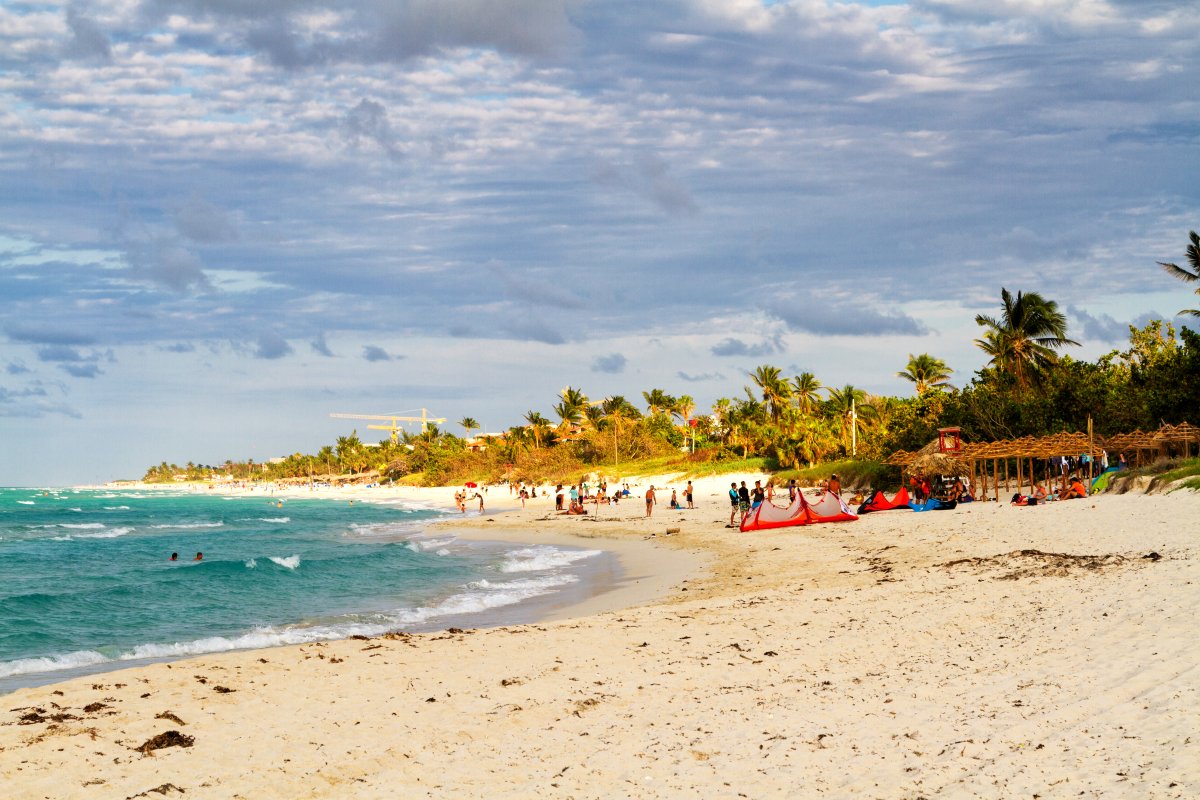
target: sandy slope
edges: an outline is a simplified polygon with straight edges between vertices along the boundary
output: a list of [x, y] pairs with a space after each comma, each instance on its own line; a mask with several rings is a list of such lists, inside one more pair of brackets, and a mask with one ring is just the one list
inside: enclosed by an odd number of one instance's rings
[[[950, 512], [877, 514], [852, 523], [747, 535], [721, 527], [728, 514], [718, 481], [704, 483], [696, 512], [657, 512], [644, 521], [640, 502], [622, 505], [608, 522], [547, 516], [545, 506], [466, 521], [489, 536], [527, 538], [568, 533], [652, 541], [665, 562], [675, 547], [710, 553], [710, 565], [656, 604], [561, 621], [488, 630], [357, 640], [208, 657], [105, 675], [7, 695], [0, 710], [0, 781], [6, 797], [130, 797], [157, 788], [149, 797], [884, 797], [1200, 797], [1200, 650], [1194, 633], [1200, 614], [1200, 494], [1125, 495], [1022, 509], [981, 503]], [[134, 748], [172, 729], [195, 739], [145, 756]]]

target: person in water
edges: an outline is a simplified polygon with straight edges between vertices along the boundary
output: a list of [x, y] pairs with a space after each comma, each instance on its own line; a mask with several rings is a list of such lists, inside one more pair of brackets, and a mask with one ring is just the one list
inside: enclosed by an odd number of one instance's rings
[[203, 560], [203, 556], [202, 552], [198, 552], [193, 560], [196, 561], [201, 561]]
[[177, 561], [178, 559], [178, 554], [177, 552], [173, 552], [170, 557], [169, 561]]

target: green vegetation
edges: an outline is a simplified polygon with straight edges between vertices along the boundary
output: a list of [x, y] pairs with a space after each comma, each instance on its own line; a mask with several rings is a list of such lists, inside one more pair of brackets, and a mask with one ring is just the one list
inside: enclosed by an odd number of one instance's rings
[[1169, 469], [1157, 475], [1156, 479], [1159, 484], [1168, 484], [1183, 480], [1181, 486], [1185, 488], [1200, 490], [1200, 458], [1185, 459], [1174, 465]]
[[1131, 327], [1128, 349], [1107, 354], [1092, 364], [1057, 353], [1073, 343], [1057, 304], [1033, 292], [1012, 294], [1003, 289], [1001, 316], [979, 315], [976, 320], [986, 331], [976, 343], [991, 360], [960, 389], [948, 385], [951, 368], [930, 354], [910, 355], [897, 374], [914, 383], [914, 397], [875, 396], [855, 386], [825, 387], [812, 372], [790, 377], [768, 363], [752, 369], [740, 394], [718, 399], [707, 414], [697, 414], [694, 399], [655, 387], [642, 392], [642, 407], [618, 395], [591, 401], [582, 388], [567, 386], [551, 406], [556, 422], [534, 409], [501, 435], [470, 437], [480, 424], [468, 415], [459, 422], [466, 439], [431, 426], [422, 432], [367, 445], [354, 432], [312, 454], [297, 453], [265, 463], [227, 461], [218, 466], [160, 464], [147, 470], [145, 480], [391, 481], [419, 485], [451, 485], [469, 481], [574, 482], [593, 472], [614, 479], [622, 476], [673, 473], [689, 477], [770, 472], [780, 481], [813, 482], [837, 471], [845, 485], [895, 485], [899, 474], [882, 463], [895, 449], [918, 450], [934, 438], [939, 427], [959, 426], [968, 442], [1084, 431], [1090, 415], [1099, 435], [1155, 429], [1162, 423], [1200, 422], [1200, 334], [1155, 319], [1142, 328]]

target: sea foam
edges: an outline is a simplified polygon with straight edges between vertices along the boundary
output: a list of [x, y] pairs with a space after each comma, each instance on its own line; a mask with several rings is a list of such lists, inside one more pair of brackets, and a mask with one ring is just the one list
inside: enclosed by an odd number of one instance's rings
[[506, 558], [499, 566], [499, 571], [507, 573], [549, 570], [568, 566], [578, 561], [600, 555], [602, 551], [594, 550], [564, 550], [548, 546], [537, 546], [510, 551], [506, 554]]

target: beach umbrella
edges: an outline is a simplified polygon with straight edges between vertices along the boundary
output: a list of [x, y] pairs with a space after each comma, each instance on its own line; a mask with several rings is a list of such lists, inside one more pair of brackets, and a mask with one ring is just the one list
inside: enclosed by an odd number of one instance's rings
[[463, 485], [467, 488], [477, 488], [477, 483], [473, 481], [468, 481]]

